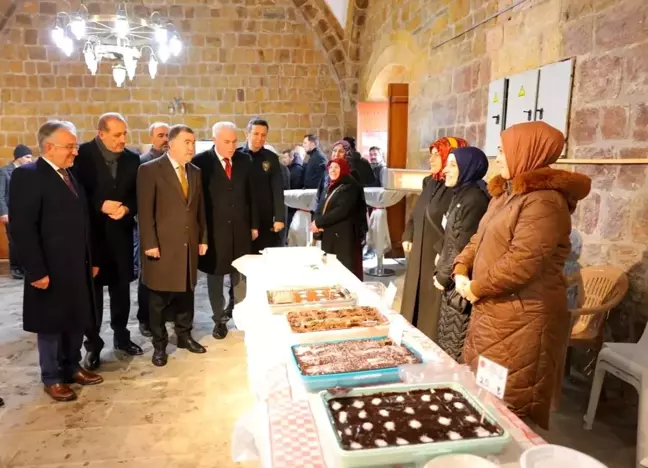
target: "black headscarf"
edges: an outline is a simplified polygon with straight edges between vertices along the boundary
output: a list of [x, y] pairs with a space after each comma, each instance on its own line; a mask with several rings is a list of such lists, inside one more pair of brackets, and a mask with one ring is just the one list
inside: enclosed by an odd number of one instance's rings
[[451, 154], [454, 155], [459, 171], [459, 176], [455, 187], [453, 188], [455, 192], [468, 185], [478, 185], [482, 190], [486, 190], [486, 185], [483, 180], [488, 170], [489, 165], [488, 160], [483, 151], [475, 147], [465, 147], [452, 150]]

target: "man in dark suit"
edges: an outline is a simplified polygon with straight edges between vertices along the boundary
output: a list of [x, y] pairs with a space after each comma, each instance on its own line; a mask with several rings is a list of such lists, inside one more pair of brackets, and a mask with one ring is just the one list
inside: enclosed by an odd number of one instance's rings
[[32, 152], [30, 148], [22, 144], [20, 144], [15, 147], [13, 154], [14, 160], [0, 169], [0, 224], [4, 224], [7, 235], [9, 251], [9, 256], [10, 272], [13, 279], [22, 280], [24, 276], [23, 270], [18, 261], [13, 242], [10, 233], [9, 219], [8, 215], [9, 193], [9, 189], [11, 176], [14, 170], [22, 165], [32, 162]]
[[134, 280], [133, 245], [134, 218], [137, 210], [136, 193], [137, 170], [140, 164], [139, 156], [125, 148], [128, 127], [124, 117], [116, 113], [107, 113], [99, 118], [97, 137], [81, 145], [72, 170], [84, 190], [89, 203], [92, 232], [97, 241], [100, 251], [99, 261], [100, 272], [95, 281], [96, 319], [94, 325], [87, 330], [85, 346], [87, 350], [85, 365], [93, 370], [100, 366], [100, 352], [105, 344], [99, 335], [103, 317], [103, 286], [108, 286], [110, 301], [111, 327], [114, 333], [114, 347], [130, 355], [142, 355], [142, 349], [130, 340], [130, 333], [127, 327], [130, 309], [130, 282]]
[[93, 321], [92, 280], [99, 270], [92, 254], [95, 250], [91, 240], [88, 207], [83, 190], [70, 174], [68, 168], [72, 165], [78, 150], [76, 130], [70, 122], [48, 121], [38, 130], [38, 142], [42, 157], [35, 162], [17, 168], [12, 175], [9, 210], [11, 222], [11, 231], [25, 274], [23, 310], [23, 326], [25, 331], [37, 333], [39, 359], [45, 392], [57, 401], [68, 401], [76, 399], [76, 394], [68, 384], [93, 385], [104, 381], [100, 376], [85, 370], [80, 366], [83, 332]]
[[241, 276], [231, 265], [234, 260], [251, 252], [252, 242], [258, 235], [259, 222], [257, 212], [252, 175], [252, 164], [247, 154], [236, 151], [237, 140], [235, 124], [229, 122], [217, 122], [212, 129], [214, 145], [211, 149], [198, 154], [192, 162], [201, 169], [202, 182], [206, 211], [209, 248], [206, 255], [199, 259], [199, 269], [207, 274], [208, 293], [215, 323], [213, 335], [216, 339], [224, 339], [228, 332], [226, 324], [230, 317], [234, 303], [243, 299], [245, 295], [245, 283]]
[[281, 232], [285, 226], [285, 210], [283, 190], [283, 180], [280, 163], [277, 155], [264, 147], [267, 138], [269, 127], [267, 121], [260, 119], [252, 119], [248, 125], [246, 134], [247, 140], [241, 151], [248, 155], [252, 162], [252, 174], [259, 219], [259, 236], [253, 243], [253, 251], [258, 252], [269, 247], [281, 247]]
[[[168, 149], [168, 142], [169, 124], [162, 122], [154, 122], [149, 128], [149, 133], [151, 140], [151, 148], [145, 153], [140, 156], [140, 163], [142, 164], [158, 158], [165, 154]], [[142, 273], [140, 267], [138, 286], [138, 310], [137, 315], [140, 333], [145, 337], [152, 337], [149, 324], [149, 316], [148, 293], [145, 286], [142, 281]], [[136, 223], [135, 227], [134, 244], [135, 250], [134, 252], [135, 262], [140, 262], [139, 241], [139, 237]]]
[[198, 257], [204, 255], [208, 251], [206, 221], [200, 170], [190, 162], [195, 153], [195, 136], [193, 130], [183, 125], [175, 125], [169, 131], [169, 149], [166, 155], [146, 163], [140, 167], [138, 175], [138, 209], [141, 247], [142, 251], [143, 281], [149, 291], [150, 321], [154, 350], [152, 361], [155, 366], [166, 366], [168, 337], [165, 324], [166, 311], [171, 309], [175, 316], [175, 326], [178, 347], [193, 353], [205, 353], [206, 349], [191, 337], [194, 313], [194, 290], [197, 280]]
[[309, 158], [304, 169], [304, 178], [303, 189], [318, 189], [326, 171], [327, 158], [321, 151], [319, 147], [319, 141], [317, 136], [312, 134], [304, 136], [303, 145]]

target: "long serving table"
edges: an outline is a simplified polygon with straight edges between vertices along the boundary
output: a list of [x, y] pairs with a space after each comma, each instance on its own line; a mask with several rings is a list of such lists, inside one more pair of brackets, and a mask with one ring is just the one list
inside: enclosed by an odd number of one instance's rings
[[[378, 296], [336, 260], [331, 260], [316, 269], [308, 267], [296, 267], [288, 262], [269, 263], [262, 255], [250, 255], [234, 261], [234, 266], [247, 277], [247, 298], [234, 308], [234, 318], [237, 328], [245, 332], [249, 384], [257, 399], [256, 406], [237, 423], [232, 440], [232, 456], [235, 461], [258, 458], [264, 468], [293, 468], [297, 467], [334, 468], [334, 464], [326, 459], [328, 451], [320, 445], [320, 439], [311, 410], [311, 403], [316, 396], [307, 392], [289, 362], [290, 352], [290, 331], [284, 316], [270, 314], [265, 295], [266, 289], [282, 286], [313, 286], [337, 283], [356, 293], [359, 305], [385, 307]], [[499, 401], [494, 403], [502, 425], [510, 432], [512, 439], [504, 451], [495, 457], [501, 467], [518, 467], [520, 454], [527, 448], [546, 443]], [[432, 341], [408, 323], [398, 314], [390, 314], [390, 320], [404, 321], [404, 339], [427, 359], [450, 371], [459, 366]]]

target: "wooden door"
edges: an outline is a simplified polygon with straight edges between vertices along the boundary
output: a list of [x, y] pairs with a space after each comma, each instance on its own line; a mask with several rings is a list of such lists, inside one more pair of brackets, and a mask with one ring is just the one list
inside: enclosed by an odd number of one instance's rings
[[[408, 127], [408, 84], [401, 84], [393, 83], [388, 85], [388, 101], [389, 105], [388, 116], [388, 168], [406, 169], [407, 153]], [[391, 257], [403, 257], [404, 253], [401, 244], [406, 222], [406, 202], [404, 198], [397, 204], [392, 206], [387, 209], [390, 236], [392, 243]]]
[[0, 225], [0, 260], [4, 259], [8, 259], [9, 255], [8, 254], [8, 241], [7, 239], [5, 225], [1, 224]]

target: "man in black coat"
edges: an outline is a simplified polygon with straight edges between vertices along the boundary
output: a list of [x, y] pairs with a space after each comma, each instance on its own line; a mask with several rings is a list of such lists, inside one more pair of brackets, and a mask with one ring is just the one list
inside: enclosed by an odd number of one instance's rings
[[114, 347], [130, 355], [142, 355], [142, 349], [130, 340], [130, 333], [127, 327], [130, 309], [130, 282], [134, 280], [133, 257], [133, 239], [134, 219], [137, 208], [136, 181], [140, 160], [138, 155], [125, 148], [128, 127], [124, 117], [116, 113], [107, 113], [100, 117], [98, 124], [98, 135], [92, 140], [81, 145], [72, 169], [73, 173], [83, 188], [89, 204], [92, 231], [100, 250], [98, 261], [100, 272], [95, 281], [96, 321], [86, 332], [86, 368], [95, 369], [100, 366], [100, 352], [105, 344], [99, 335], [103, 317], [103, 286], [108, 286], [110, 301], [111, 327], [114, 333]]
[[319, 141], [317, 136], [312, 134], [304, 136], [303, 146], [309, 156], [309, 158], [304, 169], [303, 189], [318, 189], [326, 171], [327, 158], [321, 151], [319, 147]]
[[285, 210], [283, 188], [283, 179], [280, 162], [277, 155], [269, 149], [264, 148], [269, 128], [268, 123], [261, 119], [252, 119], [248, 124], [246, 136], [247, 140], [245, 145], [240, 150], [249, 156], [252, 163], [252, 177], [259, 219], [259, 235], [253, 242], [253, 252], [258, 252], [270, 247], [281, 247], [282, 232], [285, 226]]
[[252, 175], [252, 163], [248, 155], [236, 150], [237, 141], [235, 124], [228, 122], [217, 122], [212, 129], [214, 145], [211, 149], [196, 155], [192, 161], [201, 171], [202, 185], [207, 223], [208, 248], [206, 254], [199, 258], [198, 268], [207, 274], [208, 293], [215, 323], [213, 335], [216, 339], [224, 339], [228, 333], [226, 324], [230, 317], [234, 300], [239, 301], [245, 297], [245, 283], [238, 272], [231, 265], [234, 260], [252, 252], [252, 243], [258, 236], [259, 221], [256, 204], [255, 188]]
[[23, 309], [23, 326], [25, 331], [37, 333], [40, 366], [45, 392], [57, 401], [68, 401], [76, 399], [76, 394], [67, 384], [94, 385], [104, 381], [100, 376], [85, 370], [80, 366], [83, 331], [93, 322], [93, 278], [99, 270], [92, 253], [96, 251], [91, 241], [88, 207], [83, 190], [70, 174], [68, 168], [72, 165], [78, 150], [76, 130], [70, 122], [48, 121], [38, 130], [38, 141], [42, 157], [35, 162], [17, 168], [12, 175], [9, 210], [11, 222], [10, 228], [25, 274]]
[[[169, 146], [168, 142], [169, 124], [162, 122], [155, 122], [149, 126], [149, 133], [151, 140], [151, 148], [145, 153], [140, 156], [140, 163], [142, 164], [151, 161], [160, 157], [167, 151]], [[137, 316], [139, 323], [139, 329], [142, 336], [151, 337], [152, 335], [149, 322], [149, 310], [148, 291], [142, 280], [142, 272], [139, 268], [138, 297], [138, 309]], [[138, 226], [136, 223], [135, 228], [134, 244], [135, 248], [134, 254], [135, 262], [139, 262], [139, 236], [137, 230]]]

